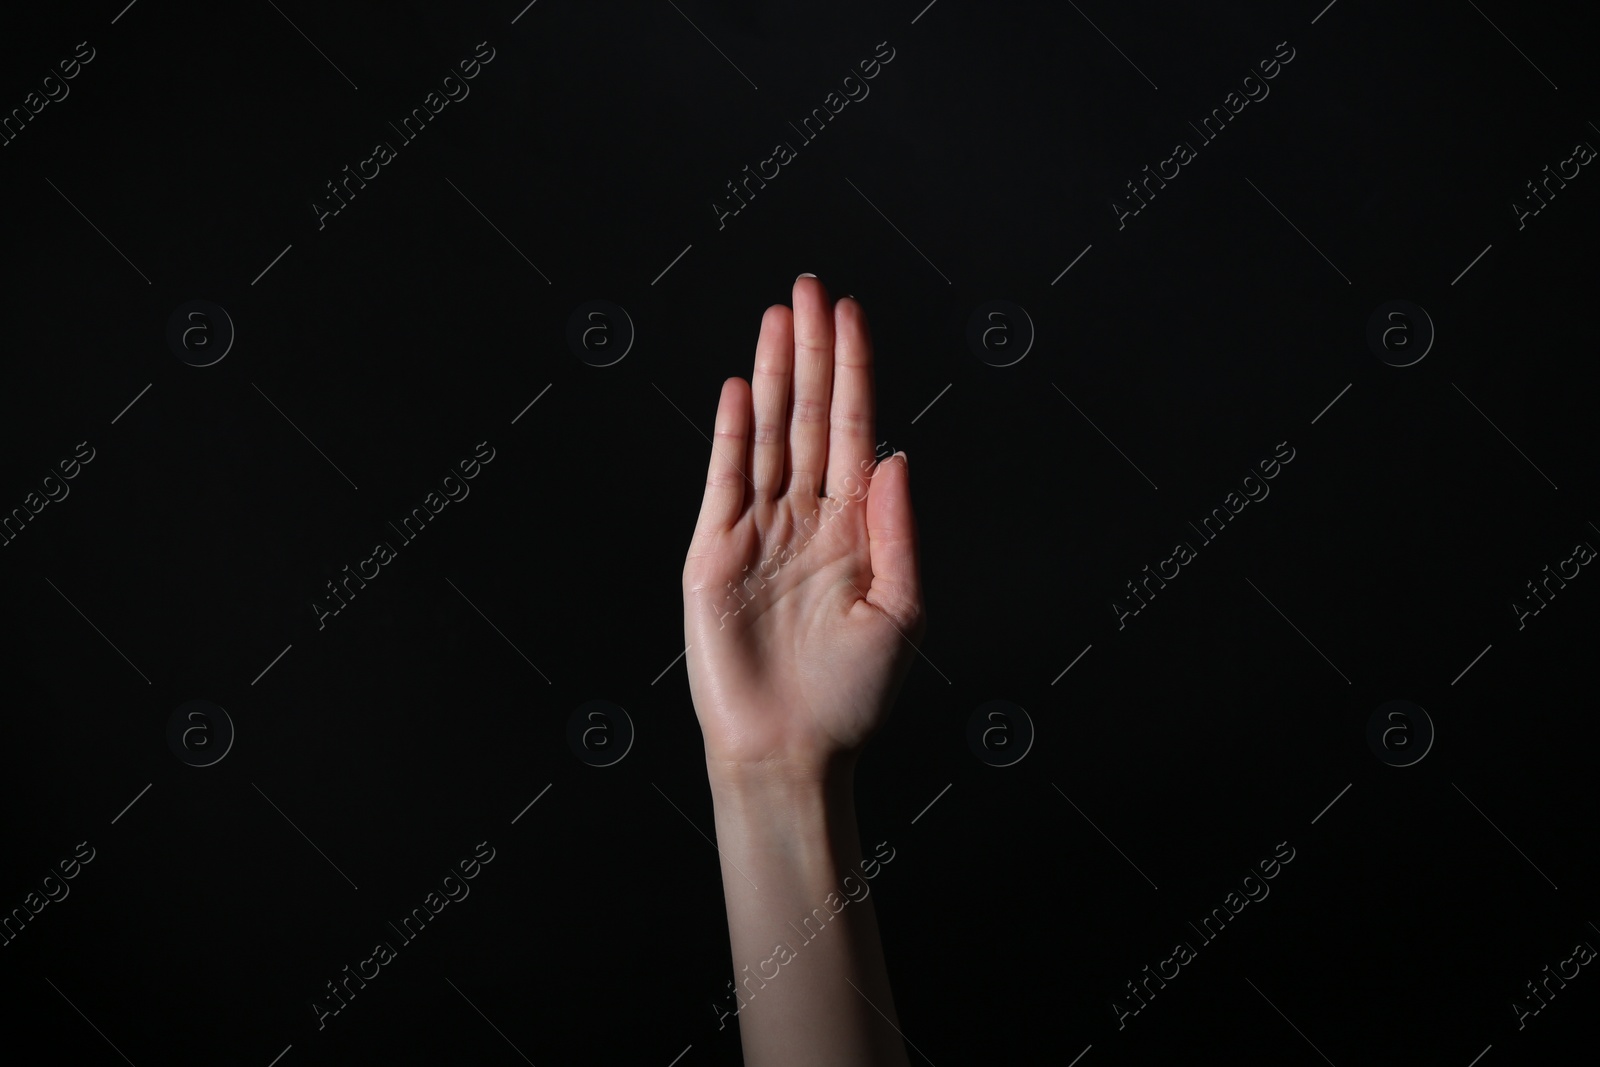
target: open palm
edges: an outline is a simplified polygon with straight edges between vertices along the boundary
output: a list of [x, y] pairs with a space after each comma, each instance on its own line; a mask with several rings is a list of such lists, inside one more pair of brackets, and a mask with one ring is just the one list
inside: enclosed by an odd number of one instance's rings
[[703, 504], [682, 575], [689, 682], [711, 769], [819, 777], [841, 757], [852, 757], [882, 723], [925, 625], [905, 455], [875, 462], [872, 352], [864, 313], [851, 297], [833, 304], [819, 280], [803, 275], [793, 285], [793, 310], [780, 304], [766, 309], [757, 343], [752, 383], [731, 377], [721, 391]]

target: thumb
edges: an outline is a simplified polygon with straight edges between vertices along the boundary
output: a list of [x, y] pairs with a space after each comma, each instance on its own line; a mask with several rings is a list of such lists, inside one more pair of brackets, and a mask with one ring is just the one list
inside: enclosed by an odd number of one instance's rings
[[922, 595], [917, 556], [917, 531], [909, 491], [908, 458], [902, 450], [878, 465], [870, 481], [866, 515], [872, 580], [866, 600], [890, 617], [903, 629], [912, 629], [920, 623], [923, 612]]

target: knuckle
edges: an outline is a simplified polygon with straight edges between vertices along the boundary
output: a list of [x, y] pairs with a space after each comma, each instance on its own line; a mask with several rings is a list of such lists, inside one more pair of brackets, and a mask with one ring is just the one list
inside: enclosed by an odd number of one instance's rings
[[801, 423], [814, 423], [826, 421], [829, 413], [827, 404], [819, 400], [807, 398], [795, 398], [792, 416], [793, 421]]

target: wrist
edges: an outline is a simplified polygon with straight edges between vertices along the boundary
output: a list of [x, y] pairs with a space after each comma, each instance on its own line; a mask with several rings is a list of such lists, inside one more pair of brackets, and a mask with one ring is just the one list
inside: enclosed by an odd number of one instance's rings
[[857, 834], [853, 784], [854, 758], [803, 766], [779, 763], [741, 764], [707, 760], [719, 841], [739, 855], [758, 854], [783, 866], [794, 865], [790, 873], [822, 873], [835, 867], [843, 853], [856, 846]]
[[714, 796], [750, 803], [781, 805], [803, 802], [818, 797], [832, 801], [846, 800], [852, 796], [857, 754], [852, 752], [838, 752], [820, 756], [801, 758], [791, 757], [752, 761], [743, 761], [715, 758], [708, 751], [706, 758], [708, 779]]

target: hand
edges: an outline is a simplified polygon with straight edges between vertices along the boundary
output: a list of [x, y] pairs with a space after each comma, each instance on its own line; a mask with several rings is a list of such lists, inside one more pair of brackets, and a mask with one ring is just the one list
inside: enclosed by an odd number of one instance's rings
[[683, 572], [687, 664], [691, 693], [704, 736], [709, 774], [816, 782], [853, 759], [885, 718], [925, 625], [905, 454], [875, 463], [872, 352], [864, 312], [852, 297], [832, 305], [820, 281], [802, 275], [793, 286], [793, 308], [769, 306], [762, 320], [751, 384], [733, 377], [722, 385], [703, 504]]

